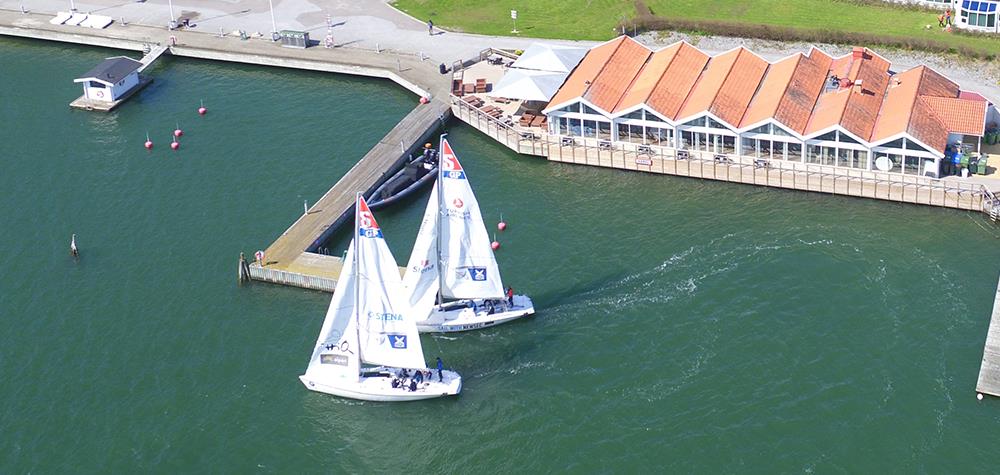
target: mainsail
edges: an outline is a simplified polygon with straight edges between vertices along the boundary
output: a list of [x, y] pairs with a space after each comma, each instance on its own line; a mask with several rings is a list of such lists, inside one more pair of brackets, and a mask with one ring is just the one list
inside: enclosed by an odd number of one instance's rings
[[437, 184], [431, 195], [406, 271], [403, 283], [416, 315], [425, 315], [433, 304], [435, 295], [439, 290], [442, 297], [454, 299], [504, 298], [503, 284], [478, 203], [469, 183], [467, 175], [447, 140], [442, 137], [440, 148], [440, 163]]
[[356, 206], [355, 235], [348, 248], [348, 258], [343, 268], [306, 374], [318, 379], [341, 378], [359, 379], [360, 362], [372, 364], [409, 368], [422, 368], [426, 367], [414, 317], [403, 299], [398, 268], [385, 242], [380, 228], [363, 198], [359, 194]]

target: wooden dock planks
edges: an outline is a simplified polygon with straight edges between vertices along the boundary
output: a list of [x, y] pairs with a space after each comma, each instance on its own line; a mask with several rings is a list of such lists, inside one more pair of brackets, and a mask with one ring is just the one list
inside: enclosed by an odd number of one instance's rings
[[[274, 241], [265, 251], [265, 267], [299, 274], [335, 278], [339, 276], [340, 258], [304, 252], [334, 221], [353, 208], [356, 192], [369, 193], [401, 165], [411, 150], [421, 144], [438, 129], [442, 118], [450, 117], [450, 107], [445, 100], [435, 100], [427, 104], [419, 106], [408, 114], [329, 190], [297, 221]], [[401, 149], [400, 143], [409, 148], [405, 155]]]
[[986, 340], [976, 389], [978, 393], [1000, 396], [1000, 283], [999, 281]]

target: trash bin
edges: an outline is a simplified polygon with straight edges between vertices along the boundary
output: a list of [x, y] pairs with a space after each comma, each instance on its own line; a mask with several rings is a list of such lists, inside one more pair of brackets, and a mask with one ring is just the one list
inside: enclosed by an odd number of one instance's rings
[[978, 163], [977, 170], [977, 174], [982, 175], [986, 175], [987, 173], [988, 158], [986, 157], [981, 157]]
[[447, 72], [447, 68], [445, 64], [443, 63], [442, 62], [439, 66], [439, 70], [440, 74], [446, 74]]

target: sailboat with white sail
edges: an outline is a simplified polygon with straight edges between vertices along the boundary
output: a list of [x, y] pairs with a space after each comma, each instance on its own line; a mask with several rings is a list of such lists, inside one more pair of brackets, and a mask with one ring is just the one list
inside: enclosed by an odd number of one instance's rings
[[354, 237], [350, 243], [344, 265], [307, 369], [300, 379], [307, 389], [349, 398], [373, 401], [409, 401], [456, 395], [461, 391], [462, 381], [460, 375], [453, 371], [439, 369], [432, 372], [426, 366], [419, 336], [414, 319], [402, 293], [399, 271], [379, 227], [360, 192], [356, 200]]
[[416, 326], [420, 332], [453, 332], [470, 330], [498, 325], [534, 313], [533, 303], [529, 297], [522, 295], [508, 295], [505, 290], [477, 200], [469, 183], [468, 176], [446, 138], [442, 134], [439, 153], [438, 179], [430, 197], [403, 279], [404, 293], [409, 297], [409, 304], [417, 316]]

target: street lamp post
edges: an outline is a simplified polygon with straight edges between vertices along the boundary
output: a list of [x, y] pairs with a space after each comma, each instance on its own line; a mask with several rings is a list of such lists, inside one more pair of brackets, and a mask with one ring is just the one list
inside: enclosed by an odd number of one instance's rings
[[176, 23], [174, 13], [172, 6], [172, 0], [168, 0], [169, 11], [170, 15], [170, 20], [168, 24], [168, 29], [172, 30], [176, 28]]
[[278, 36], [275, 19], [274, 14], [273, 4], [273, 0], [268, 0], [269, 5], [270, 9], [270, 14], [272, 22], [272, 40], [277, 42]]

